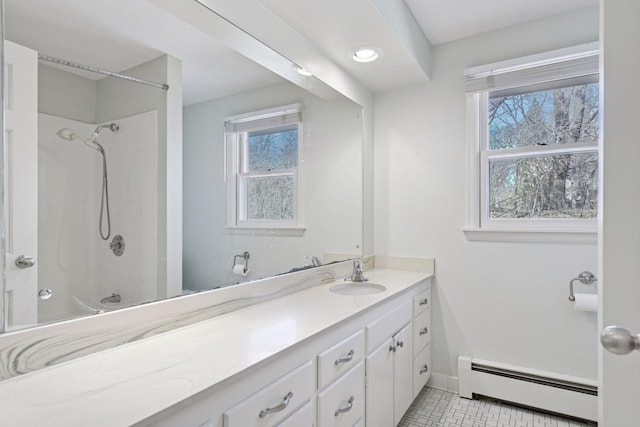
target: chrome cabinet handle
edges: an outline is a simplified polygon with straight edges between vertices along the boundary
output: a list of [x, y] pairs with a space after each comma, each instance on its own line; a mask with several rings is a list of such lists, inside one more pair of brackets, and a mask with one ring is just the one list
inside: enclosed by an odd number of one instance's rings
[[389, 351], [394, 352], [396, 351], [397, 347], [393, 345], [390, 345], [389, 347]]
[[263, 409], [259, 414], [259, 418], [263, 418], [265, 417], [269, 414], [278, 412], [282, 411], [287, 408], [293, 396], [293, 392], [289, 392], [288, 394], [284, 396], [283, 401], [282, 403], [274, 407], [270, 408]]
[[601, 343], [609, 352], [620, 355], [628, 354], [635, 350], [640, 350], [640, 335], [631, 334], [628, 330], [618, 326], [607, 326], [602, 332], [600, 338]]
[[32, 267], [35, 265], [35, 260], [32, 256], [21, 255], [16, 258], [15, 263], [16, 266], [21, 269], [24, 269]]
[[428, 366], [426, 363], [423, 368], [420, 369], [419, 374], [421, 375], [427, 372], [428, 372]]
[[404, 346], [404, 342], [402, 341], [398, 341], [397, 343], [397, 347], [403, 348], [402, 347]]
[[426, 298], [422, 300], [419, 303], [420, 306], [425, 305], [429, 304], [428, 303], [428, 299]]
[[340, 408], [336, 410], [334, 415], [337, 417], [339, 415], [343, 413], [349, 412], [353, 407], [354, 398], [355, 397], [351, 396], [347, 404], [348, 405], [343, 408]]
[[354, 355], [354, 350], [350, 350], [346, 357], [342, 358], [339, 358], [335, 360], [335, 364], [336, 366], [342, 363], [346, 363], [349, 362], [353, 359]]
[[428, 327], [424, 327], [421, 331], [420, 329], [419, 335], [424, 335], [428, 333]]

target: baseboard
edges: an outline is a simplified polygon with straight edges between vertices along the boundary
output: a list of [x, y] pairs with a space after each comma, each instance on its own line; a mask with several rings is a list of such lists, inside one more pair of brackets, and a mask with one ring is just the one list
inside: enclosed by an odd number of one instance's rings
[[454, 393], [458, 393], [458, 378], [435, 372], [431, 374], [430, 379], [427, 384], [428, 387], [440, 390]]

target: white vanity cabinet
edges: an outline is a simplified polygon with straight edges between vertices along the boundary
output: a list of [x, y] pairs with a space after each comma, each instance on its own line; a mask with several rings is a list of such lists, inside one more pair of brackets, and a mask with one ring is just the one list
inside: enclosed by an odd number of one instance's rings
[[[136, 424], [140, 426], [175, 427], [389, 427], [396, 426], [429, 376], [430, 352], [430, 280], [422, 278], [395, 295], [319, 331], [304, 341], [298, 342], [243, 371], [234, 378]], [[356, 297], [340, 296], [347, 306], [357, 301]], [[211, 363], [216, 363], [212, 354]]]
[[413, 298], [413, 338], [414, 348], [413, 353], [414, 357], [413, 362], [413, 397], [415, 398], [428, 381], [431, 376], [431, 348], [430, 344], [431, 340], [431, 288], [429, 284], [425, 289]]
[[406, 301], [397, 308], [367, 326], [367, 340], [369, 352], [366, 358], [366, 414], [367, 426], [372, 427], [376, 426], [385, 427], [397, 425], [413, 400], [413, 340], [412, 317], [412, 301]]

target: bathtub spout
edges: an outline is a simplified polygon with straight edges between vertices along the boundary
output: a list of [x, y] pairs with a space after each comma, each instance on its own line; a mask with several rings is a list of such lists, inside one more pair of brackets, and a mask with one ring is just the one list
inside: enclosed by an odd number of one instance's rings
[[101, 299], [100, 302], [101, 304], [110, 303], [120, 303], [121, 301], [121, 296], [118, 294], [113, 293], [112, 295]]

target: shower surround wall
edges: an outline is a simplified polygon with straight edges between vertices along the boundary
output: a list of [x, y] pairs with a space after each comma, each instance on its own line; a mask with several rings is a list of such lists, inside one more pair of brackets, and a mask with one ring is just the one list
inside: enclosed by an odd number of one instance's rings
[[[84, 314], [95, 309], [107, 309], [156, 299], [181, 293], [181, 201], [173, 198], [182, 196], [173, 187], [181, 188], [182, 115], [181, 62], [166, 55], [122, 72], [136, 77], [165, 82], [171, 86], [169, 92], [113, 78], [93, 80], [40, 63], [38, 73], [40, 156], [39, 198], [42, 205], [39, 211], [39, 262], [41, 277], [40, 288], [50, 287], [53, 291], [53, 298], [39, 302], [39, 321], [47, 322]], [[121, 130], [114, 134], [106, 128], [101, 131], [99, 139], [107, 154], [111, 208], [112, 235], [121, 234], [125, 238], [126, 248], [123, 257], [116, 257], [99, 237], [98, 226], [102, 180], [101, 156], [78, 141], [67, 142], [54, 135], [59, 128], [68, 127], [75, 129], [80, 136], [89, 138], [97, 124], [117, 122]], [[114, 293], [121, 294], [122, 303], [100, 306], [99, 300]]]
[[[102, 181], [101, 156], [80, 141], [65, 141], [56, 136], [57, 129], [67, 127], [76, 130], [78, 134], [86, 138], [95, 130], [95, 125], [39, 113], [39, 246], [40, 287], [53, 289], [53, 297], [39, 302], [39, 322], [47, 322], [97, 311], [156, 299], [157, 265], [157, 170], [156, 161], [157, 157], [156, 112], [149, 112], [118, 120], [120, 131], [113, 133], [107, 130], [101, 132], [98, 140], [105, 150], [107, 156], [112, 234], [108, 241], [101, 240], [98, 230]], [[126, 248], [122, 257], [115, 256], [107, 245], [117, 233], [125, 238]], [[122, 296], [121, 304], [101, 304], [99, 300], [114, 293]], [[105, 217], [102, 230], [107, 230]]]

